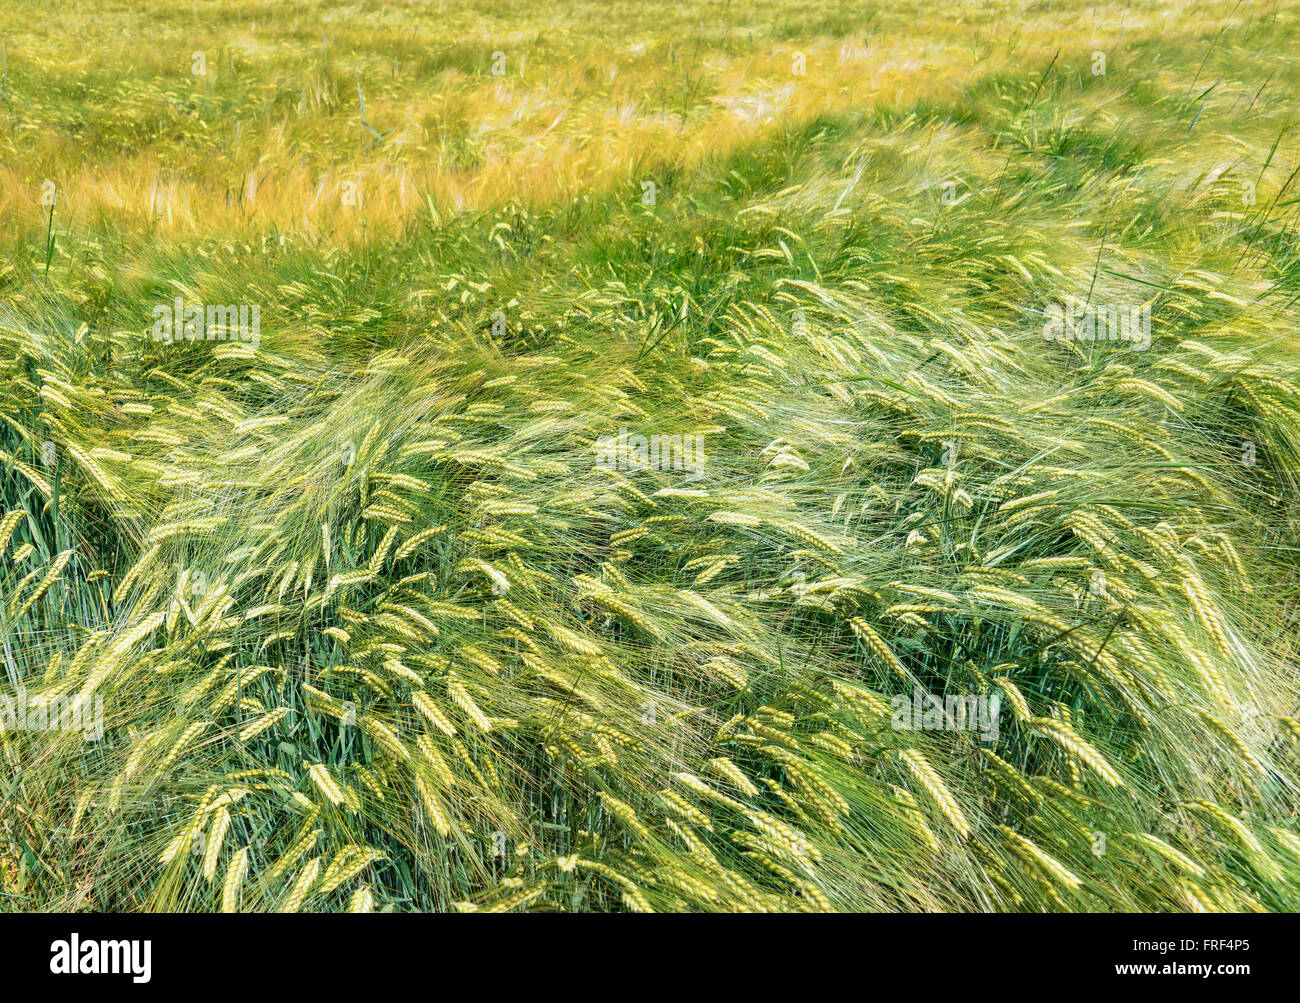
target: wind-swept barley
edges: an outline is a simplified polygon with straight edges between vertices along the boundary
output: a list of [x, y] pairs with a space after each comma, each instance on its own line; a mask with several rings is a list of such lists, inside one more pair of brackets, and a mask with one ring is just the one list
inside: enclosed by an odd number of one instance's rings
[[950, 791], [920, 752], [914, 749], [898, 750], [898, 755], [960, 836], [965, 839], [971, 835], [972, 828]]
[[222, 884], [222, 893], [221, 912], [226, 913], [234, 912], [237, 906], [239, 893], [248, 869], [249, 847], [245, 846], [236, 852], [228, 866]]

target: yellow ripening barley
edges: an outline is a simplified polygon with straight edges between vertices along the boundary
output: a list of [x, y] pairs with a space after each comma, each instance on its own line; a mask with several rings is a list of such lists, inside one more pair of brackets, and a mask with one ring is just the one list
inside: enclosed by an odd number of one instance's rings
[[1270, 827], [1270, 831], [1274, 837], [1295, 860], [1300, 864], [1300, 836], [1293, 832], [1276, 827]]
[[26, 510], [18, 509], [8, 512], [0, 521], [0, 554], [2, 554], [19, 522], [28, 515]]
[[1208, 817], [1220, 831], [1227, 831], [1242, 848], [1255, 866], [1272, 878], [1280, 878], [1281, 872], [1276, 863], [1250, 828], [1238, 818], [1225, 810], [1218, 804], [1202, 799], [1197, 799], [1185, 805], [1194, 811]]
[[104, 648], [103, 652], [92, 664], [89, 672], [78, 694], [78, 699], [83, 702], [91, 696], [99, 686], [111, 673], [120, 668], [121, 661], [134, 646], [165, 622], [168, 610], [162, 609], [148, 617], [133, 628], [120, 635]]
[[631, 623], [646, 633], [658, 638], [662, 639], [664, 635], [662, 628], [638, 609], [610, 594], [600, 593], [589, 593], [583, 597], [610, 611]]
[[832, 827], [839, 829], [838, 817], [848, 815], [851, 809], [846, 800], [814, 770], [809, 767], [808, 760], [780, 745], [769, 748], [769, 754], [786, 768], [787, 773], [801, 793], [812, 798], [814, 804], [827, 809], [827, 820]]
[[1036, 731], [1053, 739], [1065, 749], [1085, 762], [1110, 786], [1124, 786], [1121, 777], [1097, 750], [1062, 721], [1052, 718], [1034, 718], [1029, 722]]
[[73, 555], [72, 549], [60, 553], [51, 564], [50, 569], [45, 576], [16, 612], [10, 607], [11, 613], [15, 618], [23, 616], [46, 592], [58, 579], [63, 569]]
[[819, 550], [829, 553], [839, 555], [844, 553], [843, 549], [835, 542], [811, 529], [791, 520], [779, 518], [769, 518], [764, 520], [764, 524], [781, 531]]
[[461, 709], [476, 726], [485, 733], [491, 731], [491, 723], [474, 700], [468, 689], [455, 673], [449, 673], [447, 680], [447, 693], [455, 705]]
[[411, 694], [412, 706], [448, 737], [457, 735], [457, 730], [451, 721], [446, 716], [431, 695], [422, 690], [413, 690]]
[[159, 775], [166, 771], [177, 759], [189, 743], [212, 724], [208, 721], [199, 721], [187, 727], [165, 757], [157, 771]]
[[719, 757], [710, 760], [708, 765], [713, 772], [731, 782], [737, 789], [750, 796], [756, 796], [760, 791], [740, 769], [733, 761], [725, 757]]
[[309, 777], [320, 792], [335, 806], [343, 805], [346, 799], [342, 788], [323, 763], [313, 763], [308, 766], [307, 770]]
[[865, 711], [872, 716], [884, 716], [890, 713], [890, 705], [878, 695], [866, 689], [842, 680], [832, 679], [831, 684], [833, 692], [839, 697], [854, 707]]
[[516, 606], [501, 596], [498, 596], [495, 602], [496, 606], [507, 614], [517, 624], [525, 630], [533, 630], [534, 622], [529, 616]]
[[158, 858], [158, 863], [169, 864], [185, 851], [192, 847], [200, 830], [199, 826], [202, 820], [202, 812], [195, 815], [191, 820], [166, 846]]
[[1211, 658], [1188, 642], [1184, 636], [1184, 645], [1182, 651], [1208, 690], [1223, 708], [1234, 711], [1236, 705], [1220, 671]]
[[233, 913], [237, 907], [238, 894], [248, 870], [249, 847], [245, 846], [235, 854], [227, 868], [222, 884], [222, 890], [221, 913]]
[[431, 823], [440, 836], [449, 837], [452, 833], [452, 828], [449, 820], [434, 789], [422, 775], [417, 772], [415, 778], [416, 787]]
[[445, 531], [445, 526], [439, 525], [417, 532], [399, 546], [393, 557], [393, 564], [397, 563], [409, 556], [427, 540]]
[[388, 529], [367, 565], [367, 570], [377, 574], [382, 570], [387, 553], [396, 535], [398, 527], [394, 525]]
[[1167, 390], [1149, 381], [1137, 379], [1126, 379], [1117, 382], [1115, 386], [1116, 390], [1135, 393], [1153, 398], [1176, 412], [1183, 410], [1183, 403]]
[[354, 892], [350, 900], [348, 908], [348, 913], [369, 913], [374, 911], [374, 899], [372, 890], [369, 885], [363, 885]]
[[1199, 622], [1212, 637], [1221, 655], [1228, 659], [1232, 656], [1225, 624], [1221, 615], [1201, 580], [1185, 563], [1184, 566], [1182, 584]]
[[733, 629], [741, 629], [730, 616], [715, 605], [694, 591], [686, 589], [680, 589], [675, 593], [678, 597], [703, 613], [711, 620], [724, 628]]
[[938, 852], [940, 848], [937, 838], [926, 822], [918, 804], [911, 792], [903, 788], [891, 784], [890, 789], [898, 800], [904, 805], [905, 813], [905, 819], [909, 827], [931, 852]]
[[[29, 556], [34, 553], [36, 548], [33, 544], [27, 543], [21, 546], [16, 552], [14, 558], [15, 563], [21, 563]], [[39, 569], [34, 569], [22, 578], [13, 588], [15, 595], [19, 594], [30, 582], [34, 580], [39, 573]]]
[[968, 837], [973, 830], [950, 791], [919, 751], [914, 749], [897, 750], [897, 755], [902, 759], [912, 774], [934, 801], [953, 827], [962, 838]]
[[1228, 560], [1228, 564], [1232, 567], [1237, 583], [1242, 590], [1248, 593], [1254, 591], [1250, 580], [1240, 556], [1232, 541], [1226, 533], [1218, 532], [1210, 534]]
[[1000, 506], [998, 512], [1005, 515], [1021, 507], [1034, 505], [1054, 499], [1060, 494], [1059, 490], [1048, 490], [1007, 501]]
[[1268, 775], [1265, 767], [1240, 737], [1215, 716], [1206, 711], [1195, 708], [1194, 713], [1227, 745], [1235, 752], [1237, 756], [1255, 772], [1261, 775]]
[[905, 680], [909, 677], [907, 671], [901, 662], [879, 635], [872, 627], [859, 617], [852, 617], [849, 621], [851, 627], [856, 635], [864, 641], [868, 646], [896, 675]]
[[210, 827], [204, 854], [202, 870], [204, 879], [210, 883], [215, 879], [216, 869], [221, 848], [232, 819], [230, 813], [223, 807], [214, 817]]
[[331, 579], [325, 592], [324, 601], [328, 602], [333, 593], [339, 588], [363, 584], [371, 581], [375, 574], [367, 570], [361, 570], [352, 572], [335, 574]]
[[118, 481], [107, 474], [90, 456], [77, 445], [69, 442], [67, 450], [77, 460], [79, 464], [104, 491], [113, 500], [124, 504], [128, 503], [128, 497]]
[[215, 812], [221, 809], [237, 803], [250, 793], [251, 789], [247, 787], [234, 787], [223, 793], [214, 800], [208, 807], [209, 812]]
[[706, 814], [677, 793], [669, 789], [665, 789], [660, 791], [658, 796], [666, 807], [697, 826], [711, 832], [712, 828], [712, 822]]
[[966, 592], [968, 598], [985, 602], [1010, 606], [1030, 613], [1047, 614], [1047, 610], [1040, 604], [1017, 592], [994, 585], [979, 585], [971, 588]]
[[1049, 615], [1030, 613], [1024, 613], [1021, 618], [1025, 622], [1042, 626], [1058, 635], [1068, 635], [1071, 626], [1060, 619]]
[[603, 863], [579, 857], [575, 864], [578, 869], [590, 871], [600, 874], [621, 887], [626, 894], [631, 897], [630, 902], [626, 896], [625, 903], [635, 911], [653, 912], [653, 911], [642, 895], [637, 884], [631, 879]]
[[1184, 854], [1164, 841], [1152, 835], [1145, 833], [1135, 833], [1133, 838], [1155, 850], [1158, 854], [1177, 866], [1196, 877], [1201, 878], [1205, 876], [1205, 870]]
[[319, 808], [314, 805], [299, 792], [294, 792], [295, 798], [307, 812], [307, 817], [302, 827], [302, 834], [287, 850], [265, 873], [263, 877], [264, 885], [269, 886], [282, 876], [316, 845], [323, 833], [323, 829], [311, 828], [320, 812]]
[[922, 586], [913, 585], [897, 582], [891, 582], [889, 587], [901, 592], [938, 600], [949, 603], [955, 604], [959, 602], [959, 597], [953, 593], [938, 589]]
[[1054, 879], [1071, 889], [1081, 888], [1082, 880], [1053, 857], [1045, 852], [1030, 840], [1004, 825], [999, 824], [998, 828], [1022, 855], [1035, 863]]
[[1186, 904], [1188, 913], [1216, 913], [1224, 910], [1201, 889], [1191, 882], [1180, 882], [1178, 886], [1179, 890], [1182, 894], [1182, 900]]
[[1038, 804], [1042, 802], [1043, 798], [1033, 787], [1029, 785], [1017, 769], [1000, 757], [990, 749], [983, 748], [979, 751], [993, 769], [1004, 785], [1029, 803]]
[[599, 645], [564, 627], [556, 624], [546, 623], [545, 627], [554, 639], [562, 646], [577, 653], [586, 655], [597, 656], [601, 654], [602, 650]]
[[726, 525], [740, 526], [748, 528], [757, 528], [762, 525], [763, 520], [758, 517], [744, 513], [728, 511], [717, 511], [706, 517], [710, 521]]
[[[413, 622], [429, 636], [438, 636], [440, 631], [436, 624], [423, 614], [407, 605], [396, 603], [384, 603], [379, 609], [394, 611], [407, 620]], [[405, 628], [400, 633], [410, 633]]]
[[300, 908], [316, 882], [322, 866], [323, 858], [318, 856], [307, 863], [303, 868], [289, 892], [279, 907], [277, 911], [283, 913], [296, 913]]
[[596, 793], [607, 810], [639, 837], [647, 840], [651, 838], [649, 831], [641, 822], [632, 808], [624, 802], [603, 791]]
[[898, 617], [910, 614], [917, 615], [950, 612], [950, 608], [942, 605], [910, 603], [906, 604], [895, 604], [888, 607], [883, 611], [883, 615], [891, 617]]
[[1300, 720], [1293, 717], [1285, 716], [1278, 716], [1276, 718], [1281, 725], [1288, 738], [1298, 747], [1300, 747]]
[[502, 900], [483, 910], [486, 913], [505, 913], [525, 905], [544, 894], [547, 889], [543, 884], [518, 892]]
[[500, 675], [503, 671], [503, 665], [481, 649], [472, 645], [463, 645], [457, 649], [457, 654], [466, 661], [493, 675]]
[[992, 681], [1005, 695], [1012, 708], [1013, 713], [1019, 722], [1028, 722], [1032, 717], [1028, 704], [1020, 689], [1006, 677], [994, 677]]
[[400, 760], [407, 760], [411, 757], [409, 751], [390, 727], [369, 715], [365, 715], [360, 718], [359, 722], [363, 729], [377, 744], [391, 755]]
[[749, 685], [749, 675], [744, 668], [733, 660], [723, 655], [718, 655], [706, 662], [702, 667], [707, 672], [725, 681], [736, 688], [742, 690]]
[[371, 848], [352, 845], [341, 849], [324, 873], [316, 891], [320, 895], [327, 895], [362, 872], [373, 863], [385, 856], [381, 851]]

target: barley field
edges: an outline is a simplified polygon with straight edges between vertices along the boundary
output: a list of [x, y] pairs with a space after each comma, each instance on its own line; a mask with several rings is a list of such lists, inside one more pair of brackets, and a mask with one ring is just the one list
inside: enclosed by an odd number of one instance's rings
[[802, 0], [410, 2], [0, 1], [0, 911], [1064, 912], [1300, 911], [1300, 496], [1300, 104], [1300, 5], [1289, 0], [885, 3]]

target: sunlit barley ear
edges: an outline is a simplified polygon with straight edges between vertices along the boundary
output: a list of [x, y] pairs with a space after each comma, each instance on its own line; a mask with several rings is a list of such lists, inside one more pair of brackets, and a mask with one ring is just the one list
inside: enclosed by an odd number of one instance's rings
[[1256, 445], [1254, 441], [1246, 440], [1242, 442], [1240, 463], [1247, 468], [1256, 466]]
[[491, 63], [491, 75], [498, 77], [504, 77], [506, 73], [506, 55], [504, 51], [499, 50], [492, 52]]
[[54, 442], [47, 440], [42, 443], [41, 454], [41, 461], [44, 466], [49, 467], [53, 466], [57, 461], [57, 448]]
[[806, 75], [806, 66], [807, 62], [806, 55], [803, 51], [797, 51], [793, 53], [791, 67], [791, 73], [795, 76], [802, 76]]
[[1242, 192], [1241, 200], [1243, 207], [1249, 208], [1256, 205], [1256, 183], [1252, 181], [1246, 180], [1241, 182]]
[[1097, 50], [1092, 53], [1091, 62], [1091, 74], [1094, 76], [1106, 75], [1106, 55], [1104, 51]]
[[1092, 845], [1092, 854], [1100, 859], [1106, 853], [1106, 833], [1099, 831], [1094, 831], [1091, 833]]
[[642, 193], [641, 196], [641, 204], [646, 207], [654, 207], [656, 204], [656, 187], [655, 182], [648, 180], [644, 180], [641, 184]]
[[197, 77], [206, 76], [207, 72], [206, 57], [205, 52], [201, 50], [196, 50], [191, 53], [191, 74]]

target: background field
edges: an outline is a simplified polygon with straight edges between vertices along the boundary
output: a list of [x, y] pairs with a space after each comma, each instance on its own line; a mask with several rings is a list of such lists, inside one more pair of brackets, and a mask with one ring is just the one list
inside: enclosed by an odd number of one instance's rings
[[[1299, 6], [1276, 2], [1111, 4], [621, 3], [0, 3], [0, 697], [102, 710], [103, 732], [0, 729], [0, 910], [1294, 910], [1300, 907], [1296, 573], [1300, 441]], [[155, 341], [153, 308], [180, 300], [258, 307], [259, 339]], [[1150, 308], [1151, 343], [1045, 339], [1043, 313], [1070, 297], [1100, 307]], [[1001, 701], [997, 733], [899, 728], [892, 700], [917, 693]], [[702, 471], [607, 469], [597, 450], [618, 433], [698, 436]]]

